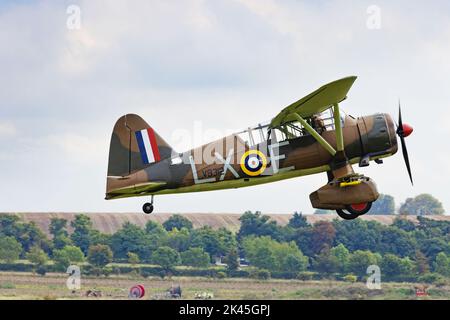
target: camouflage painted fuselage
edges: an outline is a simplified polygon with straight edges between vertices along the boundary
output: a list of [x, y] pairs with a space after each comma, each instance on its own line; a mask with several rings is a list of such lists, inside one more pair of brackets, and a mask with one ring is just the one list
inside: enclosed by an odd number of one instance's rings
[[[106, 199], [140, 196], [204, 191], [251, 186], [295, 177], [329, 171], [333, 169], [333, 156], [312, 136], [308, 134], [282, 141], [268, 140], [254, 146], [250, 146], [236, 135], [232, 135], [181, 154], [174, 152], [170, 147], [156, 132], [154, 133], [161, 160], [150, 164], [143, 163], [138, 143], [134, 139], [134, 132], [148, 128], [148, 124], [137, 115], [126, 115], [117, 121], [111, 141], [106, 194]], [[358, 118], [346, 117], [342, 129], [346, 156], [350, 164], [359, 163], [363, 156], [373, 160], [393, 155], [398, 150], [394, 123], [389, 114], [377, 114]], [[263, 154], [258, 157], [264, 161], [264, 166], [255, 172], [246, 171], [246, 157], [253, 149]], [[321, 135], [330, 145], [336, 148], [336, 135], [334, 130], [324, 131]]]

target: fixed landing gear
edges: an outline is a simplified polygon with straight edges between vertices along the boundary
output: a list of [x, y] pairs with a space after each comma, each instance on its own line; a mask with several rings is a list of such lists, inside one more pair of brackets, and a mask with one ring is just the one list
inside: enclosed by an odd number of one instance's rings
[[366, 213], [370, 210], [372, 206], [372, 202], [367, 202], [369, 203], [364, 203], [348, 205], [343, 209], [337, 209], [336, 211], [338, 215], [342, 218], [346, 220], [351, 220], [357, 218], [357, 217]]
[[149, 203], [145, 203], [143, 206], [143, 212], [146, 214], [151, 214], [153, 211], [154, 210], [153, 201], [154, 196], [152, 194], [151, 197], [151, 202]]

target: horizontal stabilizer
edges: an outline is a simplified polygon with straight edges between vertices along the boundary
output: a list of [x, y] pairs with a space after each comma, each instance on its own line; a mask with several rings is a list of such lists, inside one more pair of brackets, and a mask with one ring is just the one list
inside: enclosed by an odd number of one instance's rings
[[[143, 183], [124, 187], [115, 189], [109, 191], [107, 195], [107, 199], [113, 198], [116, 197], [142, 193], [150, 193], [153, 191], [159, 190], [161, 187], [166, 185], [168, 183], [164, 182], [145, 182], [147, 183]], [[110, 179], [113, 178], [113, 179], [116, 177], [109, 177]]]

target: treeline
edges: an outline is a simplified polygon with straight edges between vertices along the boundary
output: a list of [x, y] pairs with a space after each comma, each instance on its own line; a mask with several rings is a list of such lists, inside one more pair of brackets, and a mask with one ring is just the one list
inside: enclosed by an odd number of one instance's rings
[[[51, 240], [33, 223], [24, 222], [14, 215], [0, 215], [0, 249], [1, 271], [13, 268], [24, 271], [28, 269], [24, 262], [16, 263], [20, 259], [29, 260], [37, 273], [44, 274], [48, 271], [65, 272], [70, 264], [81, 265], [84, 273], [103, 274], [137, 271], [144, 275], [199, 275], [220, 277], [231, 276], [264, 278], [295, 278], [304, 280], [330, 278], [354, 281], [366, 279], [368, 265], [380, 266], [382, 281], [447, 282], [450, 275], [450, 222], [432, 220], [419, 216], [417, 225], [399, 215], [392, 225], [384, 225], [377, 222], [358, 219], [347, 221], [336, 219], [332, 222], [320, 221], [312, 225], [301, 214], [295, 213], [286, 226], [281, 226], [260, 213], [245, 212], [240, 218], [241, 224], [239, 231], [235, 234], [223, 228], [215, 230], [207, 226], [194, 229], [190, 220], [175, 214], [162, 224], [150, 221], [143, 228], [126, 222], [119, 231], [111, 235], [101, 233], [94, 229], [88, 216], [80, 214], [69, 224], [74, 231], [69, 235], [67, 219], [52, 218], [49, 229]], [[215, 261], [219, 258], [225, 263], [225, 267], [215, 267]], [[247, 261], [250, 266], [240, 268], [239, 261]]]
[[[443, 215], [445, 211], [441, 202], [430, 194], [420, 194], [415, 197], [408, 198], [402, 203], [398, 209], [398, 213], [404, 215]], [[386, 194], [380, 194], [379, 198], [373, 203], [371, 208], [367, 214], [372, 215], [392, 215], [396, 214], [396, 204], [393, 196]], [[313, 213], [318, 214], [326, 214], [331, 213], [334, 211], [318, 209]]]

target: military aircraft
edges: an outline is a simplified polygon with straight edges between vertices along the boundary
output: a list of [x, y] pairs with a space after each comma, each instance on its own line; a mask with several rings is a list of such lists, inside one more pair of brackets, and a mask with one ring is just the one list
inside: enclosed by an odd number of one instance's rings
[[372, 179], [354, 171], [352, 165], [357, 164], [361, 167], [368, 166], [370, 161], [381, 164], [384, 158], [394, 155], [398, 149], [396, 134], [400, 139], [404, 159], [411, 183], [413, 183], [405, 139], [413, 131], [412, 127], [402, 121], [400, 106], [397, 125], [389, 114], [377, 114], [355, 118], [342, 112], [339, 104], [347, 98], [347, 94], [357, 77], [351, 76], [327, 84], [285, 108], [268, 123], [258, 125], [182, 153], [175, 152], [157, 132], [140, 117], [134, 114], [127, 114], [118, 119], [113, 130], [110, 147], [106, 192], [106, 199], [113, 199], [138, 196], [151, 196], [151, 202], [143, 204], [143, 211], [148, 214], [152, 212], [154, 195], [182, 193], [245, 187], [319, 173], [327, 173], [327, 183], [309, 195], [313, 208], [333, 210], [343, 219], [354, 219], [370, 210], [372, 203], [380, 196]]

